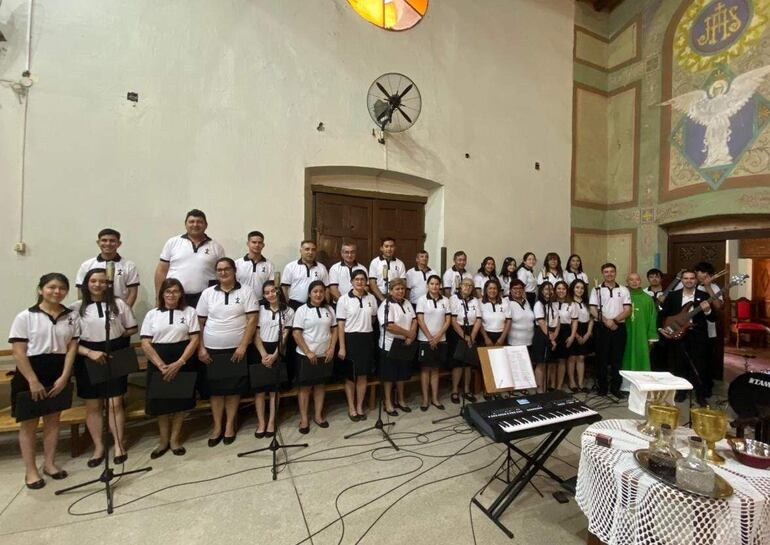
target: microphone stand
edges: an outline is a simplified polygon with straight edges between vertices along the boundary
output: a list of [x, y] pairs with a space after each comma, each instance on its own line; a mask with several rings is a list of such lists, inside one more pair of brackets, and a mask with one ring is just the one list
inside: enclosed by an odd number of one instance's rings
[[[309, 446], [309, 443], [293, 444], [283, 444], [278, 440], [279, 432], [279, 421], [278, 414], [280, 395], [280, 372], [276, 367], [274, 370], [275, 405], [274, 409], [275, 431], [270, 444], [266, 447], [238, 453], [236, 457], [243, 457], [248, 455], [266, 451], [271, 451], [272, 455], [272, 480], [277, 480], [277, 451], [281, 449], [298, 448], [305, 448]], [[278, 353], [280, 358], [285, 347], [283, 345], [283, 310], [280, 309], [280, 297], [276, 294], [279, 299], [279, 309], [278, 313], [279, 321]], [[269, 393], [268, 395], [268, 409], [269, 407]], [[288, 458], [284, 464], [288, 464]], [[287, 361], [283, 363], [287, 366]]]
[[[383, 423], [382, 416], [383, 406], [385, 394], [384, 381], [380, 379], [380, 383], [381, 393], [378, 408], [378, 417], [374, 425], [365, 428], [356, 432], [344, 436], [344, 439], [348, 439], [372, 430], [379, 430], [385, 438], [396, 451], [400, 450], [388, 433], [387, 427], [396, 425], [394, 422]], [[390, 299], [389, 294], [389, 269], [383, 268], [386, 293], [385, 298], [384, 317], [384, 321], [382, 333], [381, 346], [383, 353], [385, 349], [385, 341], [389, 312]]]
[[[55, 495], [59, 495], [97, 483], [104, 483], [107, 505], [107, 513], [112, 514], [114, 510], [114, 488], [113, 479], [119, 479], [123, 476], [151, 471], [153, 467], [149, 466], [133, 470], [115, 473], [110, 464], [108, 441], [108, 423], [110, 398], [104, 397], [102, 407], [102, 439], [104, 447], [104, 467], [101, 475], [97, 478], [72, 486], [55, 491]], [[105, 363], [108, 370], [108, 378], [112, 376], [110, 359], [111, 359], [110, 335], [111, 331], [110, 320], [110, 304], [105, 304], [105, 348], [104, 352], [106, 357]], [[107, 262], [107, 293], [113, 295], [114, 262]], [[114, 437], [116, 442], [122, 442], [122, 437]], [[113, 299], [109, 296], [108, 301]]]

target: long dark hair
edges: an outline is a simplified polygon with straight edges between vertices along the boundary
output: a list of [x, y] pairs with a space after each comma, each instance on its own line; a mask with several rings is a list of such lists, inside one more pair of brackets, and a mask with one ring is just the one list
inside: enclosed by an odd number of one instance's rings
[[544, 268], [546, 276], [551, 270], [548, 262], [552, 259], [557, 259], [557, 265], [556, 269], [559, 277], [563, 277], [563, 270], [560, 257], [557, 252], [550, 252], [546, 254], [544, 261]]
[[[578, 254], [574, 254], [570, 255], [566, 263], [566, 267], [568, 272], [574, 272], [581, 273], [583, 272], [582, 259]], [[577, 271], [572, 271], [570, 267], [570, 263], [573, 257], [574, 258], [577, 257], [580, 263], [578, 267]]]
[[[102, 268], [95, 268], [88, 271], [85, 276], [82, 283], [82, 298], [79, 313], [81, 317], [85, 315], [86, 310], [89, 305], [94, 302], [88, 287], [89, 282], [92, 276], [97, 273], [106, 274], [106, 269]], [[109, 289], [104, 291], [102, 302], [109, 306], [110, 311], [115, 315], [120, 314], [115, 300], [114, 293]]]
[[503, 262], [499, 275], [502, 278], [507, 279], [511, 278], [515, 276], [518, 269], [517, 267], [514, 272], [509, 274], [507, 270], [510, 263], [516, 264], [515, 258], [511, 257], [506, 257]]
[[[488, 256], [483, 259], [479, 268], [477, 272], [484, 275], [487, 275], [485, 268], [487, 263], [490, 261], [495, 262], [494, 258], [492, 256]], [[493, 269], [489, 276], [492, 278], [496, 278], [498, 273]]]
[[561, 285], [564, 285], [566, 292], [565, 298], [565, 302], [569, 303], [572, 301], [571, 296], [570, 288], [568, 284], [564, 280], [560, 280], [555, 283], [553, 295], [558, 303], [558, 298], [556, 295], [556, 288]]
[[[63, 273], [51, 272], [53, 273], [48, 273], [40, 277], [37, 288], [41, 290], [45, 287], [44, 286], [53, 281], [58, 281], [64, 284], [68, 292], [70, 288], [69, 280]], [[38, 294], [37, 301], [38, 306], [43, 300], [42, 294]]]
[[[323, 281], [319, 280], [315, 280], [309, 284], [307, 292], [307, 305], [311, 307], [310, 295], [314, 288], [319, 287], [327, 288]], [[321, 306], [325, 308], [330, 309], [330, 305], [324, 301]]]
[[493, 302], [488, 298], [487, 293], [488, 287], [493, 284], [497, 286], [498, 290], [498, 300], [492, 303], [501, 303], [503, 299], [502, 286], [497, 278], [491, 278], [485, 282], [483, 289], [482, 302], [486, 303], [489, 302]]
[[526, 261], [530, 255], [536, 258], [535, 254], [532, 252], [527, 252], [523, 255], [522, 259], [517, 268], [516, 270], [517, 274], [519, 270], [523, 268], [531, 271], [526, 265]]
[[575, 288], [577, 284], [582, 284], [584, 288], [584, 291], [580, 302], [581, 304], [585, 302], [587, 297], [589, 293], [589, 289], [588, 284], [584, 281], [580, 279], [575, 279], [570, 286], [569, 291], [571, 299], [575, 302]]
[[[537, 289], [537, 300], [541, 302], [546, 308], [550, 302], [550, 299], [546, 299], [543, 294], [543, 291], [546, 285], [553, 287], [550, 282], [546, 281], [539, 285]], [[553, 292], [552, 295], [553, 297]]]
[[159, 303], [158, 306], [158, 310], [168, 310], [166, 307], [163, 295], [166, 290], [172, 287], [176, 287], [180, 290], [181, 294], [175, 310], [183, 310], [187, 305], [185, 298], [185, 291], [180, 281], [175, 278], [165, 278], [159, 287], [158, 298]]
[[264, 282], [262, 286], [263, 292], [263, 298], [261, 301], [261, 305], [266, 308], [270, 308], [270, 303], [264, 296], [264, 289], [268, 287], [275, 287], [278, 304], [279, 311], [285, 311], [288, 306], [284, 296], [283, 291], [280, 287], [276, 286], [275, 281], [269, 280]]

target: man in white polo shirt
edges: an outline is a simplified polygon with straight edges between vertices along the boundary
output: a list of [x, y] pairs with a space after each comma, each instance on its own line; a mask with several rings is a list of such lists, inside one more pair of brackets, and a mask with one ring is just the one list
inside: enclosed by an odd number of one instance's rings
[[423, 249], [416, 254], [415, 260], [416, 266], [406, 271], [406, 280], [409, 300], [415, 306], [419, 298], [427, 293], [427, 281], [429, 277], [434, 275], [441, 277], [439, 273], [429, 267], [429, 255], [427, 251]]
[[241, 285], [251, 287], [255, 293], [256, 301], [260, 301], [263, 296], [263, 286], [266, 281], [275, 279], [274, 265], [261, 254], [264, 247], [264, 235], [259, 231], [255, 231], [248, 232], [247, 239], [247, 243], [248, 253], [236, 261], [236, 279]]
[[383, 301], [387, 292], [386, 279], [389, 281], [397, 278], [406, 279], [406, 269], [404, 263], [399, 259], [395, 257], [396, 247], [396, 242], [394, 238], [390, 237], [386, 237], [381, 240], [380, 250], [381, 254], [372, 260], [369, 267], [369, 283], [370, 291], [379, 301]]
[[367, 271], [366, 267], [357, 261], [357, 247], [355, 243], [348, 241], [342, 243], [341, 254], [342, 260], [332, 265], [329, 271], [329, 289], [332, 300], [337, 301], [342, 294], [347, 294], [351, 288], [351, 276], [357, 270]]
[[295, 310], [304, 304], [308, 297], [308, 287], [313, 281], [320, 280], [328, 287], [329, 283], [328, 271], [324, 265], [316, 261], [317, 246], [313, 240], [303, 240], [300, 247], [300, 258], [287, 264], [284, 269], [281, 279], [281, 286], [290, 307]]
[[99, 231], [96, 242], [101, 252], [97, 256], [89, 259], [82, 263], [75, 277], [75, 282], [78, 289], [82, 289], [82, 283], [89, 270], [97, 268], [105, 268], [108, 262], [114, 262], [114, 295], [124, 300], [131, 308], [136, 300], [140, 282], [136, 266], [132, 261], [126, 260], [116, 252], [121, 245], [121, 233], [114, 229], [106, 228]]
[[[618, 398], [625, 397], [625, 393], [620, 390], [622, 380], [619, 373], [624, 353], [626, 341], [626, 333], [625, 320], [630, 314], [632, 309], [631, 298], [628, 289], [616, 283], [616, 266], [611, 263], [605, 263], [601, 268], [604, 281], [601, 285], [591, 290], [589, 302], [591, 313], [596, 321], [595, 334], [597, 363], [598, 361], [597, 378], [599, 395], [607, 395], [609, 385], [610, 394]], [[608, 382], [608, 367], [611, 371]]]
[[216, 277], [215, 264], [218, 259], [225, 256], [224, 248], [206, 234], [207, 224], [205, 213], [197, 208], [188, 212], [185, 219], [186, 234], [173, 237], [166, 242], [161, 252], [154, 279], [156, 298], [161, 284], [167, 277], [177, 278], [181, 283], [185, 291], [185, 299], [188, 305], [196, 306], [201, 294]]
[[465, 268], [467, 264], [467, 254], [462, 250], [454, 252], [453, 259], [453, 265], [445, 271], [442, 280], [443, 292], [446, 297], [451, 297], [460, 286], [462, 280], [466, 278], [473, 279], [474, 275]]

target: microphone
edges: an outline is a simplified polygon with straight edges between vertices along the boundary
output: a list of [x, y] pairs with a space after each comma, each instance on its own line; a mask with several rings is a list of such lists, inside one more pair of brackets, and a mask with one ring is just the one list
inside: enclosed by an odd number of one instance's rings
[[382, 266], [382, 277], [385, 282], [386, 282], [390, 279], [388, 277], [389, 269], [387, 263]]
[[276, 288], [276, 289], [280, 289], [281, 284], [280, 283], [281, 272], [275, 272], [274, 277], [275, 275], [275, 279], [274, 281]]
[[110, 285], [114, 282], [115, 272], [115, 265], [113, 261], [107, 261], [106, 264], [106, 277], [107, 281]]

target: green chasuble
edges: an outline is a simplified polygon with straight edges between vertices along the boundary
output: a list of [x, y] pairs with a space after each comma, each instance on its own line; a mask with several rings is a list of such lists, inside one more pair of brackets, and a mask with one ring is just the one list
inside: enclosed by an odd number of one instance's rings
[[657, 310], [654, 300], [641, 289], [629, 289], [632, 303], [632, 313], [625, 321], [627, 340], [621, 369], [633, 371], [651, 371], [649, 341], [658, 340], [657, 325]]

